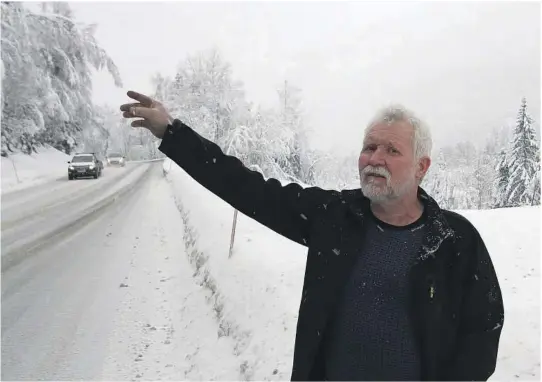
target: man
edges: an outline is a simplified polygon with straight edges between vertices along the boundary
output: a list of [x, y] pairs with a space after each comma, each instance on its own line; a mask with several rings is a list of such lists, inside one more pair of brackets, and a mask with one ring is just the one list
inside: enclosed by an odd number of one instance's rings
[[243, 213], [289, 239], [308, 247], [308, 255], [297, 328], [292, 380], [487, 380], [495, 370], [499, 341], [504, 319], [503, 303], [497, 277], [484, 243], [476, 229], [463, 216], [441, 209], [419, 186], [430, 165], [431, 138], [428, 128], [411, 113], [400, 107], [386, 109], [369, 124], [359, 159], [361, 189], [338, 192], [291, 184], [283, 186], [275, 179], [265, 180], [262, 175], [245, 167], [237, 158], [225, 155], [217, 145], [202, 137], [180, 121], [172, 118], [161, 104], [141, 94], [129, 91], [127, 95], [138, 102], [120, 106], [125, 118], [143, 118], [132, 122], [132, 126], [146, 128], [163, 141], [159, 148], [199, 183]]

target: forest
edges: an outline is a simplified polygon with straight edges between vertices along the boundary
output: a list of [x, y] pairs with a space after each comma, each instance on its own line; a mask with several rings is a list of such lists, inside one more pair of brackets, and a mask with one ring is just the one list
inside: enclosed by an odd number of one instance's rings
[[[30, 9], [18, 2], [2, 2], [2, 58], [1, 62], [2, 88], [1, 154], [5, 157], [17, 152], [31, 155], [40, 145], [49, 145], [68, 154], [78, 151], [91, 151], [103, 156], [111, 150], [120, 151], [132, 160], [160, 158], [159, 142], [143, 129], [133, 129], [124, 121], [116, 108], [110, 105], [95, 105], [92, 100], [92, 72], [106, 69], [117, 87], [123, 86], [118, 68], [93, 36], [98, 25], [85, 25], [76, 21], [68, 4], [60, 2], [39, 3], [39, 9]], [[318, 150], [309, 145], [311, 131], [303, 106], [302, 90], [287, 80], [277, 85], [275, 107], [266, 109], [247, 99], [240, 80], [233, 78], [232, 67], [219, 51], [202, 49], [178, 63], [175, 76], [168, 76], [158, 73], [153, 77], [154, 97], [164, 103], [171, 113], [217, 144], [228, 154], [238, 157], [250, 168], [286, 183], [291, 182], [337, 189], [358, 187], [357, 153], [341, 153]], [[422, 185], [445, 209], [487, 209], [540, 204], [540, 151], [536, 123], [530, 115], [527, 99], [518, 100], [515, 126], [495, 126], [483, 145], [475, 145], [468, 141], [433, 149], [432, 167]]]

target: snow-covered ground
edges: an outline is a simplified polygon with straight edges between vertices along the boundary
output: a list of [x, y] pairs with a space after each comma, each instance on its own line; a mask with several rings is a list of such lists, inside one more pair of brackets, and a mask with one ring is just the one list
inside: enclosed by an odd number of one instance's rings
[[492, 257], [499, 279], [505, 306], [505, 319], [496, 373], [492, 379], [504, 381], [517, 380], [540, 380], [540, 258], [541, 252], [540, 229], [541, 223], [540, 206], [482, 211], [458, 211], [472, 222], [480, 232]]
[[[241, 358], [242, 374], [245, 379], [260, 380], [285, 380], [290, 377], [296, 324], [306, 258], [306, 252], [304, 248], [280, 236], [243, 215], [238, 215], [235, 244], [232, 257], [228, 259], [229, 246], [234, 209], [193, 181], [181, 168], [166, 160], [164, 167], [185, 224], [184, 241], [198, 281], [209, 290], [211, 297], [208, 302], [214, 311], [219, 334], [231, 337], [234, 343], [233, 353]], [[504, 295], [506, 314], [497, 368], [492, 380], [540, 380], [540, 207], [526, 207], [522, 208], [485, 211], [459, 211], [477, 227], [486, 243], [495, 265]]]
[[67, 178], [67, 163], [72, 157], [49, 146], [37, 148], [38, 154], [34, 153], [31, 155], [27, 155], [20, 153], [13, 154], [8, 157], [1, 157], [1, 189], [2, 193], [9, 192], [50, 181], [66, 176]]

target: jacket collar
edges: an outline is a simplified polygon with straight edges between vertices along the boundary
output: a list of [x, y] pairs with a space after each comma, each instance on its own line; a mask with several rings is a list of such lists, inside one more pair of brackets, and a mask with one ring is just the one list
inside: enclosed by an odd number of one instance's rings
[[[450, 226], [437, 202], [431, 197], [427, 193], [423, 188], [418, 187], [418, 196], [427, 212], [427, 220], [426, 225], [427, 229], [419, 256], [419, 260], [424, 260], [435, 256], [437, 251], [445, 240], [451, 240], [455, 242], [456, 238], [456, 233]], [[363, 195], [360, 188], [352, 190], [346, 190], [342, 192], [343, 199], [348, 205], [348, 213], [356, 219], [363, 221], [365, 214], [369, 212], [370, 206], [370, 200]]]

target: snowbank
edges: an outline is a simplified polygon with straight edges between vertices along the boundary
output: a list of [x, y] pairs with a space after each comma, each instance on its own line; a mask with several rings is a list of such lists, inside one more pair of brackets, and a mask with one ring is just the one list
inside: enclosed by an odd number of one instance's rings
[[[231, 351], [243, 358], [246, 367], [245, 378], [253, 380], [285, 380], [290, 378], [297, 318], [306, 259], [306, 249], [278, 235], [239, 213], [233, 255], [228, 259], [229, 243], [234, 212], [232, 208], [191, 179], [182, 169], [166, 159], [163, 170], [172, 185], [177, 204], [182, 214], [186, 227], [184, 237], [188, 255], [196, 270], [195, 276], [212, 294], [211, 304], [215, 311], [220, 334], [233, 337], [237, 346]], [[493, 258], [502, 287], [506, 306], [506, 315], [497, 370], [492, 380], [540, 379], [540, 288], [540, 207], [487, 211], [461, 211], [479, 230]]]
[[540, 380], [540, 257], [541, 253], [540, 240], [541, 221], [540, 206], [481, 211], [458, 211], [472, 222], [479, 231], [492, 257], [503, 293], [505, 308], [505, 319], [496, 372], [492, 380], [508, 381], [513, 380]]
[[67, 176], [67, 163], [72, 157], [49, 146], [38, 148], [38, 154], [26, 155], [21, 153], [13, 154], [8, 157], [1, 157], [1, 189], [3, 193], [39, 184], [45, 182], [57, 179], [63, 176]]

